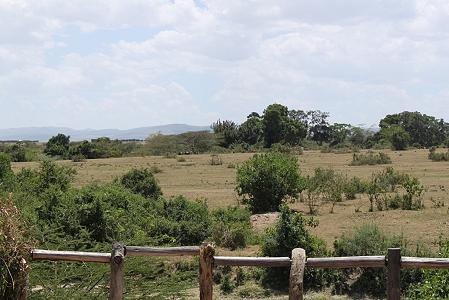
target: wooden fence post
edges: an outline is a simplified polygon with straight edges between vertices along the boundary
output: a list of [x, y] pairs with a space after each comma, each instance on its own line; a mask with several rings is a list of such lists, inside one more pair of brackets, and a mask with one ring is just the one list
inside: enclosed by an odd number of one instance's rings
[[202, 244], [200, 248], [199, 263], [199, 280], [200, 296], [200, 300], [212, 300], [213, 294], [213, 277], [214, 255], [215, 251], [213, 245], [209, 244]]
[[296, 248], [292, 250], [291, 260], [292, 259], [291, 265], [289, 285], [289, 300], [303, 300], [303, 279], [306, 260], [306, 254], [304, 249], [300, 248]]
[[388, 248], [387, 263], [388, 274], [387, 281], [387, 300], [399, 300], [401, 295], [400, 286], [400, 280], [401, 258], [401, 252], [400, 248]]
[[124, 268], [123, 268], [126, 251], [122, 243], [114, 242], [112, 247], [111, 258], [111, 270], [110, 287], [109, 300], [123, 300], [124, 284]]

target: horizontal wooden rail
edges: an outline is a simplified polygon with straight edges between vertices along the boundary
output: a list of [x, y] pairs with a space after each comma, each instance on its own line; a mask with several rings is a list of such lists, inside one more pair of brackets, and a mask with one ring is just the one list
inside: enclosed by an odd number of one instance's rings
[[306, 263], [306, 267], [325, 268], [344, 268], [367, 267], [385, 267], [385, 256], [354, 256], [352, 257], [334, 257], [312, 258], [307, 258]]
[[59, 251], [36, 249], [32, 249], [32, 260], [40, 260], [63, 261], [89, 262], [101, 263], [110, 263], [111, 254], [109, 253], [88, 252], [70, 251]]
[[402, 257], [401, 262], [401, 268], [430, 268], [434, 269], [442, 268], [449, 269], [449, 258], [431, 258], [409, 257]]
[[214, 265], [239, 266], [255, 266], [276, 267], [287, 267], [291, 265], [291, 261], [289, 257], [238, 257], [218, 256], [214, 256]]
[[200, 248], [197, 246], [171, 247], [164, 248], [160, 247], [150, 247], [130, 246], [126, 246], [126, 252], [127, 256], [195, 256], [199, 255]]

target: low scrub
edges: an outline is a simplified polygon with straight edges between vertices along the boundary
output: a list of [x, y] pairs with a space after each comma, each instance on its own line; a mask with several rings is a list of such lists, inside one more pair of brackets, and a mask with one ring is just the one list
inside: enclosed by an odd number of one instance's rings
[[[425, 247], [417, 246], [413, 249], [410, 248], [407, 241], [400, 235], [394, 236], [385, 234], [376, 224], [365, 224], [351, 231], [344, 234], [334, 242], [334, 256], [356, 256], [387, 255], [387, 248], [400, 247], [403, 256], [420, 256], [429, 255], [429, 251]], [[344, 270], [339, 272], [338, 280], [335, 287], [337, 291], [351, 294], [366, 295], [371, 295], [377, 297], [381, 297], [385, 295], [387, 277], [385, 269], [373, 268], [357, 268]], [[401, 286], [405, 291], [410, 285], [422, 281], [422, 271], [418, 270], [401, 270]], [[423, 298], [418, 297], [412, 299], [430, 299], [425, 297]]]
[[[291, 256], [292, 249], [297, 248], [304, 248], [308, 257], [319, 257], [326, 256], [327, 252], [325, 242], [312, 234], [309, 229], [319, 225], [314, 218], [306, 218], [301, 214], [293, 211], [284, 204], [280, 210], [280, 215], [278, 220], [274, 227], [268, 229], [262, 241], [261, 248], [262, 256], [279, 257]], [[287, 288], [289, 280], [289, 268], [266, 268], [262, 276], [262, 282], [270, 288], [283, 289]], [[325, 270], [306, 268], [304, 282], [306, 288], [320, 288], [327, 285], [327, 276], [328, 272]]]
[[382, 152], [377, 153], [370, 151], [366, 153], [354, 153], [353, 156], [352, 161], [350, 165], [353, 166], [372, 165], [387, 164], [391, 164], [391, 158], [386, 154]]
[[251, 212], [247, 209], [235, 207], [229, 207], [225, 209], [221, 208], [212, 213], [212, 239], [217, 245], [233, 250], [240, 248], [245, 248], [247, 244], [252, 232], [250, 220]]
[[436, 148], [434, 147], [432, 147], [429, 151], [428, 158], [433, 161], [449, 161], [449, 151], [447, 152], [436, 152]]

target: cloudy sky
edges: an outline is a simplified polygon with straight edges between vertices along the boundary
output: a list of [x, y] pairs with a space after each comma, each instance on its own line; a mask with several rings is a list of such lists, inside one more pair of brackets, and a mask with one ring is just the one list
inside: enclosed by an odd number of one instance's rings
[[207, 125], [218, 118], [242, 122], [250, 111], [261, 112], [269, 103], [277, 102], [296, 109], [318, 109], [330, 112], [332, 121], [371, 125], [387, 114], [407, 110], [417, 110], [449, 120], [449, 0], [290, 0], [265, 0], [255, 1], [233, 0], [70, 0], [0, 0], [0, 128], [31, 126], [67, 126], [75, 128], [127, 128], [172, 123]]

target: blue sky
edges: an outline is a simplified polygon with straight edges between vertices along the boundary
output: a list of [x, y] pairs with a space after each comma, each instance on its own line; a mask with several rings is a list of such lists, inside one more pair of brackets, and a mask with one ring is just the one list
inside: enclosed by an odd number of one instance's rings
[[449, 30], [449, 2], [440, 0], [362, 0], [311, 1], [261, 0], [257, 1], [177, 0], [105, 0], [41, 1], [2, 0], [0, 7], [0, 128], [32, 126], [65, 126], [75, 128], [128, 128], [173, 123], [207, 125], [219, 118], [242, 122], [251, 111], [261, 112], [269, 103], [277, 102], [296, 109], [318, 109], [330, 112], [332, 121], [371, 125], [387, 114], [408, 110], [417, 110], [449, 120], [448, 98], [449, 94]]

